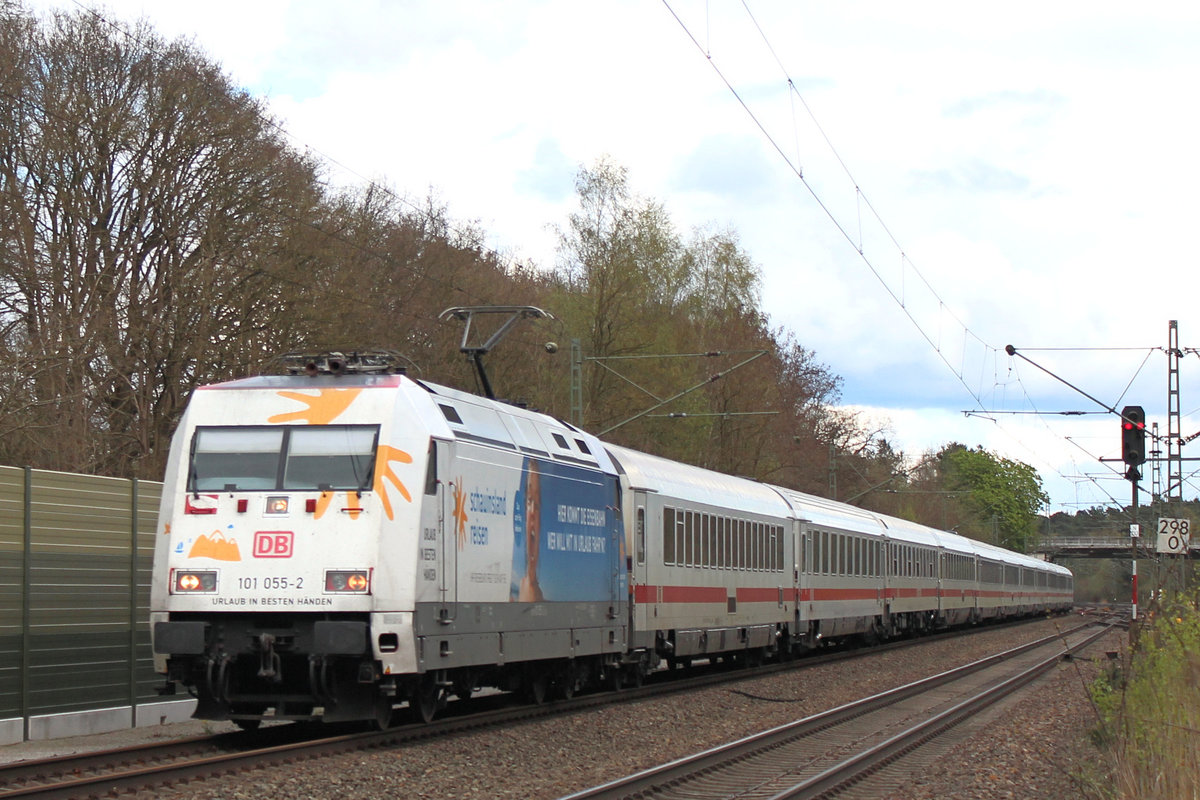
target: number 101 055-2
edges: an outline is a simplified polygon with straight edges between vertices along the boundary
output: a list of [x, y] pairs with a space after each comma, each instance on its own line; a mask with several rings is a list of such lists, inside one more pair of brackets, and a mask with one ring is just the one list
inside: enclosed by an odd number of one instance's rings
[[237, 587], [242, 590], [256, 590], [260, 588], [267, 590], [283, 590], [292, 589], [299, 590], [303, 588], [304, 582], [304, 577], [255, 577], [237, 577]]

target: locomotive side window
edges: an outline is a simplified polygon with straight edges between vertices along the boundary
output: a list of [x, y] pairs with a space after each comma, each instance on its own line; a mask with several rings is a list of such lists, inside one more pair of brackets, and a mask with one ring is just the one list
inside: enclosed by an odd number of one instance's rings
[[278, 426], [198, 427], [193, 441], [188, 486], [189, 491], [353, 490], [369, 489], [371, 485], [378, 430], [378, 426]]
[[436, 441], [431, 440], [428, 452], [427, 469], [424, 491], [425, 495], [432, 496], [436, 495], [438, 479], [437, 464], [437, 450]]

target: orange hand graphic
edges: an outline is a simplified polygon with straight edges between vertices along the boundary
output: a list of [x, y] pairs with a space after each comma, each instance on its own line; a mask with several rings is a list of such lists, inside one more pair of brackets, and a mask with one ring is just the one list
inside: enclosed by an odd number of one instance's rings
[[[359, 502], [359, 497], [357, 492], [349, 491], [345, 493], [347, 506], [342, 511], [349, 513], [351, 520], [357, 520], [363, 510]], [[335, 492], [323, 492], [317, 500], [316, 509], [314, 515], [314, 519], [320, 519], [327, 510], [334, 497]]]
[[306, 405], [306, 409], [272, 416], [267, 419], [271, 423], [284, 423], [302, 419], [309, 424], [318, 425], [328, 424], [345, 411], [361, 392], [361, 388], [354, 389], [321, 389], [316, 396], [290, 391], [279, 391], [279, 396], [298, 401]]
[[412, 458], [408, 453], [388, 445], [381, 444], [378, 449], [375, 467], [375, 477], [374, 490], [379, 493], [386, 514], [389, 519], [394, 519], [393, 511], [385, 480], [393, 484], [402, 497], [411, 503], [412, 497], [390, 465], [392, 461], [403, 463], [412, 463]]
[[[413, 502], [410, 494], [388, 462], [412, 463], [412, 458], [408, 453], [388, 445], [380, 445], [377, 452], [373, 490], [378, 492], [388, 518], [393, 520], [394, 514], [385, 480], [393, 485], [405, 500]], [[352, 520], [357, 520], [363, 510], [358, 500], [357, 492], [346, 492], [347, 507], [343, 510], [348, 512]], [[336, 493], [327, 491], [318, 496], [314, 519], [320, 519], [327, 511]]]

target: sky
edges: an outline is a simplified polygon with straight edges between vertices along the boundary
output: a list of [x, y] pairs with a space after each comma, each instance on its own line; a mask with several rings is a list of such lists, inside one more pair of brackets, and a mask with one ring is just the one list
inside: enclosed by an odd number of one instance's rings
[[[1197, 88], [1200, 77], [1200, 4], [1016, 1], [1007, 4], [694, 0], [439, 2], [279, 0], [176, 2], [172, 0], [26, 0], [33, 11], [98, 9], [121, 21], [145, 17], [165, 39], [190, 38], [240, 86], [265, 101], [295, 143], [326, 163], [330, 182], [351, 186], [376, 180], [417, 203], [432, 193], [454, 217], [485, 229], [489, 246], [514, 259], [553, 267], [555, 234], [573, 208], [575, 174], [603, 157], [627, 168], [635, 192], [663, 204], [678, 229], [732, 229], [763, 274], [762, 304], [773, 326], [785, 329], [843, 382], [840, 400], [886, 431], [894, 446], [913, 456], [957, 440], [1036, 467], [1057, 511], [1130, 503], [1132, 489], [1121, 474], [1118, 409], [1137, 404], [1167, 433], [1169, 321], [1178, 321], [1181, 435], [1200, 432], [1200, 281], [1188, 243], [1200, 214]], [[1200, 496], [1200, 477], [1183, 461], [1183, 498]], [[1157, 487], [1147, 463], [1140, 502]]]

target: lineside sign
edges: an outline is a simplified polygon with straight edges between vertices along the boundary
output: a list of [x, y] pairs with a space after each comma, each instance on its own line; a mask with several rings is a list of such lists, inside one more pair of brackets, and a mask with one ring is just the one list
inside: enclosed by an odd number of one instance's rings
[[1184, 554], [1188, 552], [1190, 536], [1190, 520], [1185, 518], [1159, 518], [1157, 529], [1158, 534], [1156, 551], [1161, 554]]

